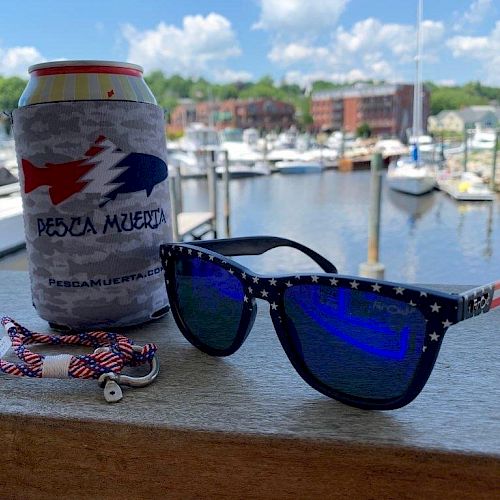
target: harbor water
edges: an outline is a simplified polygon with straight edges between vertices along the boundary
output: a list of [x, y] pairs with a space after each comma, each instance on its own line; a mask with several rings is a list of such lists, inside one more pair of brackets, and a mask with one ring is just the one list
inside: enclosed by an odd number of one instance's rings
[[[423, 196], [407, 195], [388, 189], [384, 178], [383, 183], [379, 260], [385, 265], [385, 279], [410, 283], [478, 285], [500, 279], [500, 194], [495, 202], [457, 202], [439, 190]], [[367, 260], [368, 225], [370, 201], [370, 171], [341, 172], [330, 169], [319, 174], [301, 175], [274, 175], [230, 180], [231, 214], [231, 236], [274, 235], [294, 239], [311, 247], [333, 262], [341, 274], [358, 274], [360, 264]], [[316, 270], [314, 263], [295, 250], [280, 248], [258, 257], [246, 257], [238, 260], [257, 271], [273, 273], [304, 272]], [[200, 179], [183, 179], [184, 211], [205, 211], [209, 207], [207, 181]], [[26, 269], [25, 251], [0, 260], [0, 269]], [[218, 232], [220, 237], [224, 237], [223, 217], [220, 212]], [[223, 187], [219, 181], [219, 208], [222, 213]]]
[[[360, 263], [367, 261], [367, 250], [370, 185], [370, 171], [357, 171], [346, 173], [330, 170], [320, 174], [302, 175], [276, 175], [230, 180], [231, 206], [231, 236], [274, 235], [294, 239], [311, 247], [334, 263], [340, 274], [358, 274]], [[387, 188], [383, 181], [380, 245], [380, 261], [386, 266], [385, 279], [413, 283], [483, 284], [500, 278], [500, 200], [493, 202], [456, 202], [443, 192], [436, 191], [419, 197], [399, 193]], [[276, 249], [263, 256], [239, 259], [259, 272], [305, 272], [315, 269], [314, 264], [295, 250]], [[183, 181], [184, 211], [206, 210], [208, 205], [206, 180], [189, 179]], [[218, 236], [223, 237], [224, 233], [221, 225]], [[222, 201], [222, 190], [218, 197]]]

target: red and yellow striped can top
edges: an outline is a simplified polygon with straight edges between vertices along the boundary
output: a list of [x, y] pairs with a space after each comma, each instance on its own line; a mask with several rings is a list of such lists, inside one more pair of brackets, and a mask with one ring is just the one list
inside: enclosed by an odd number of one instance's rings
[[78, 61], [59, 61], [37, 64], [29, 67], [30, 79], [19, 101], [19, 107], [42, 103], [67, 101], [88, 100], [121, 100], [156, 104], [156, 100], [143, 78], [143, 67], [134, 64], [114, 61]]

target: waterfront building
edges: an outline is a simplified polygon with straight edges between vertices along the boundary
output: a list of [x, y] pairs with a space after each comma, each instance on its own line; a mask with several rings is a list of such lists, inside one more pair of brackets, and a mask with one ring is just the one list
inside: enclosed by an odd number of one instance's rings
[[[364, 123], [368, 124], [373, 134], [379, 136], [394, 136], [403, 140], [407, 139], [407, 131], [411, 126], [413, 119], [413, 84], [383, 84], [381, 85], [358, 85], [351, 87], [333, 90], [315, 92], [312, 96], [311, 112], [315, 130], [343, 130], [347, 132], [355, 132], [358, 127]], [[427, 119], [429, 112], [429, 92], [424, 87], [423, 94], [423, 124], [427, 123]]]
[[254, 128], [264, 130], [280, 130], [287, 129], [295, 123], [295, 109], [293, 105], [282, 101], [261, 98], [244, 100], [232, 99], [221, 101], [207, 101], [195, 103], [191, 100], [184, 100], [172, 111], [168, 131], [183, 131], [190, 123], [200, 122], [214, 127], [219, 130], [226, 128]]
[[436, 115], [428, 117], [428, 128], [430, 132], [437, 133], [441, 131], [453, 132], [458, 133], [462, 133], [464, 129], [488, 129], [495, 128], [500, 122], [500, 107], [485, 105], [477, 105], [463, 108], [459, 110], [444, 110]]

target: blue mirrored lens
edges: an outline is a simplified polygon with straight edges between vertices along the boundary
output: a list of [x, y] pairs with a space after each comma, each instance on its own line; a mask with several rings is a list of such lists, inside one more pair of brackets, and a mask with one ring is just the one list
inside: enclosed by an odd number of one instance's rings
[[193, 335], [206, 345], [214, 349], [224, 350], [230, 347], [233, 343], [238, 331], [243, 309], [244, 290], [240, 281], [226, 270], [217, 264], [194, 257], [184, 256], [176, 261], [175, 269], [178, 303], [183, 320]]
[[297, 285], [285, 290], [284, 302], [288, 325], [298, 351], [302, 353], [305, 364], [313, 375], [324, 384], [335, 390], [355, 397], [371, 399], [389, 399], [402, 396], [406, 391], [413, 377], [422, 353], [426, 328], [425, 319], [418, 309], [404, 302], [369, 292], [318, 285]]

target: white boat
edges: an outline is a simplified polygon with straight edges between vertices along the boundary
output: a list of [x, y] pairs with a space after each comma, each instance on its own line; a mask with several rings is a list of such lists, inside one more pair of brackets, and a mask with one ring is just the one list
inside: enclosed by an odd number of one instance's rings
[[338, 151], [332, 149], [328, 147], [324, 147], [320, 146], [303, 152], [300, 159], [307, 161], [315, 161], [321, 163], [325, 168], [329, 168], [336, 167], [338, 163]]
[[21, 196], [20, 192], [15, 192], [9, 196], [4, 196], [0, 197], [0, 233], [2, 236], [0, 239], [0, 258], [21, 248], [24, 246], [25, 240], [23, 216]]
[[487, 129], [481, 129], [479, 128], [474, 131], [474, 134], [470, 137], [468, 141], [468, 145], [469, 149], [473, 150], [477, 150], [484, 151], [484, 150], [491, 151], [495, 148], [496, 134], [495, 130]]
[[226, 129], [220, 133], [221, 140], [220, 147], [220, 151], [218, 155], [218, 166], [216, 170], [218, 174], [224, 173], [225, 152], [226, 150], [228, 157], [230, 178], [268, 175], [272, 172], [269, 164], [265, 159], [264, 153], [256, 151], [255, 147], [258, 137], [256, 129], [248, 129], [243, 132], [239, 129]]
[[444, 173], [438, 178], [438, 185], [439, 189], [445, 192], [458, 201], [494, 201], [496, 197], [495, 193], [484, 183], [481, 177], [471, 172], [463, 172], [458, 176], [454, 176]]
[[408, 147], [402, 143], [399, 139], [381, 139], [374, 144], [374, 149], [381, 152], [384, 157], [391, 157], [407, 155], [408, 153]]
[[423, 10], [423, 0], [419, 0], [418, 4], [416, 74], [413, 99], [413, 117], [412, 136], [413, 142], [412, 147], [413, 151], [411, 156], [404, 157], [390, 164], [387, 175], [387, 181], [390, 188], [407, 194], [416, 195], [421, 195], [432, 191], [436, 185], [436, 169], [434, 165], [428, 162], [423, 161], [421, 154], [421, 148], [425, 146], [432, 147], [428, 137], [422, 133], [422, 89], [421, 66], [421, 30]]
[[287, 174], [295, 174], [316, 173], [320, 173], [324, 170], [324, 165], [320, 162], [316, 161], [298, 160], [283, 160], [275, 163], [275, 167], [280, 173]]
[[213, 128], [200, 123], [194, 123], [186, 128], [185, 134], [177, 143], [168, 142], [168, 161], [169, 165], [179, 168], [182, 177], [202, 177], [207, 175], [207, 164], [213, 160], [217, 161], [218, 154], [221, 149], [218, 132]]
[[[258, 161], [251, 164], [229, 164], [229, 174], [230, 178], [237, 178], [252, 177], [270, 175], [271, 173], [271, 168], [269, 163], [262, 161]], [[225, 166], [220, 165], [216, 167], [216, 171], [217, 175], [222, 176], [225, 170]]]
[[421, 195], [431, 192], [436, 186], [436, 168], [429, 164], [418, 164], [411, 158], [405, 157], [390, 163], [387, 174], [387, 181], [390, 188], [403, 193], [414, 195]]

